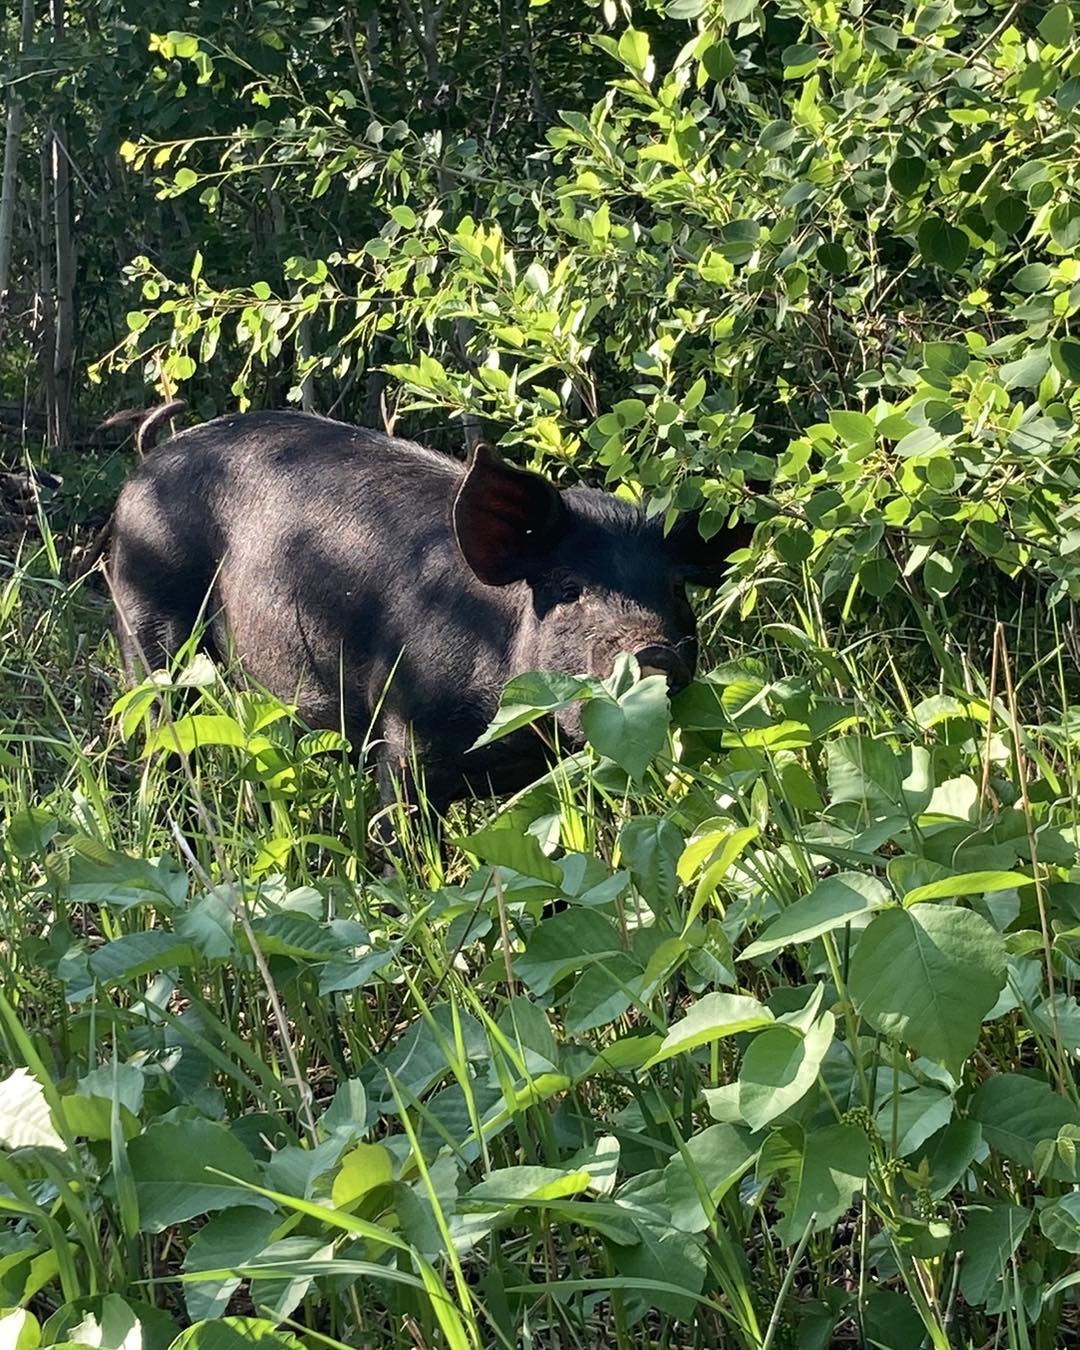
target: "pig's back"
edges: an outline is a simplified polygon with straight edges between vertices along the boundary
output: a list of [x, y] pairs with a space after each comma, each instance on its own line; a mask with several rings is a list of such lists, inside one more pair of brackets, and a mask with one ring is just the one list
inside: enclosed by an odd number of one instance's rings
[[131, 482], [153, 481], [160, 500], [203, 510], [226, 535], [228, 547], [243, 547], [243, 534], [256, 522], [262, 535], [301, 521], [329, 526], [342, 525], [347, 515], [416, 518], [437, 515], [449, 523], [449, 505], [464, 468], [455, 461], [421, 446], [382, 433], [299, 412], [258, 412], [221, 417], [181, 432], [150, 453]]

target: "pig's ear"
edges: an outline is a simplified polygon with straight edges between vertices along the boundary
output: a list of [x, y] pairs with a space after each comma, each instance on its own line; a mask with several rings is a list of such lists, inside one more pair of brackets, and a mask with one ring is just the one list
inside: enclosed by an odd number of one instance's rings
[[565, 511], [559, 491], [542, 476], [504, 464], [490, 445], [478, 445], [454, 501], [452, 514], [454, 534], [463, 556], [475, 575], [487, 585], [500, 586], [531, 576], [557, 541], [564, 526]]
[[728, 569], [727, 559], [730, 554], [749, 545], [754, 532], [754, 525], [748, 522], [740, 522], [733, 526], [723, 528], [707, 540], [702, 537], [699, 527], [700, 510], [681, 515], [665, 539], [665, 544], [675, 566], [685, 579], [695, 585], [708, 586], [720, 585]]

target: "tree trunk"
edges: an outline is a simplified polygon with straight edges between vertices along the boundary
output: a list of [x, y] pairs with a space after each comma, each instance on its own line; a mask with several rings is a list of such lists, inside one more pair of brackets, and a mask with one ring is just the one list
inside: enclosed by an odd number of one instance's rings
[[[53, 358], [54, 390], [54, 412], [49, 425], [49, 444], [55, 446], [63, 444], [67, 435], [71, 406], [76, 336], [75, 290], [76, 272], [70, 164], [65, 119], [59, 114], [53, 121], [51, 135], [54, 229], [56, 264], [55, 344]], [[60, 39], [64, 32], [64, 0], [50, 0], [55, 35]]]
[[380, 53], [380, 43], [381, 37], [379, 16], [377, 7], [373, 7], [371, 12], [366, 22], [366, 36], [367, 76], [369, 83], [374, 79], [377, 69]]
[[548, 117], [546, 104], [536, 62], [528, 0], [516, 0], [517, 19], [522, 36], [523, 47], [528, 71], [530, 99], [533, 115], [533, 121], [539, 135], [543, 135], [547, 127]]
[[55, 337], [53, 284], [53, 257], [54, 241], [52, 195], [51, 138], [47, 133], [42, 142], [40, 152], [40, 208], [38, 216], [37, 259], [37, 293], [34, 312], [42, 386], [42, 396], [46, 414], [47, 437], [55, 420], [56, 399], [54, 365]]
[[[18, 188], [18, 162], [22, 121], [22, 102], [19, 83], [15, 81], [9, 87], [5, 137], [2, 182], [0, 182], [0, 314], [4, 310], [9, 284]], [[18, 50], [20, 58], [32, 41], [34, 18], [34, 0], [22, 0], [21, 25]]]
[[[448, 80], [438, 50], [439, 28], [444, 5], [433, 0], [420, 0], [420, 14], [419, 19], [408, 0], [399, 0], [401, 11], [423, 59], [428, 88], [428, 96], [435, 109], [448, 94]], [[469, 319], [462, 317], [453, 320], [453, 331], [460, 358], [466, 367], [472, 369], [476, 365], [469, 353], [469, 344], [475, 327]], [[484, 437], [480, 420], [473, 413], [465, 412], [461, 419], [467, 445], [473, 449]], [[445, 146], [441, 144], [436, 169], [436, 179], [441, 199], [445, 202], [453, 191], [454, 183], [445, 166], [443, 158]]]

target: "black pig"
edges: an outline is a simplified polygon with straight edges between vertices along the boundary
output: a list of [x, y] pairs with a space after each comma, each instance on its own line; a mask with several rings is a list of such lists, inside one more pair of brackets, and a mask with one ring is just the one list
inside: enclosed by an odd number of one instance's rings
[[[607, 493], [579, 487], [561, 491], [540, 476], [504, 464], [490, 448], [478, 448], [468, 467], [417, 445], [315, 416], [287, 411], [223, 417], [174, 436], [147, 456], [121, 492], [115, 516], [110, 572], [128, 674], [167, 663], [204, 614], [220, 655], [226, 638], [248, 675], [278, 696], [295, 704], [310, 727], [342, 727], [355, 745], [372, 740], [384, 793], [414, 751], [436, 810], [467, 793], [508, 793], [534, 779], [545, 768], [544, 743], [528, 728], [471, 754], [469, 748], [495, 714], [502, 685], [514, 675], [533, 669], [608, 674], [619, 651], [635, 653], [644, 670], [666, 673], [673, 690], [690, 680], [697, 657], [696, 628], [684, 585], [718, 582], [728, 553], [747, 538], [748, 526], [702, 541], [694, 517], [683, 516], [665, 539], [660, 522]], [[561, 743], [580, 744], [580, 723], [572, 713], [562, 718]]]

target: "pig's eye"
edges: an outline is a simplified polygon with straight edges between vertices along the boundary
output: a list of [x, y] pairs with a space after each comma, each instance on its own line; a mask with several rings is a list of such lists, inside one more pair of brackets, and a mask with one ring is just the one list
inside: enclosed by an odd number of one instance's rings
[[537, 588], [538, 598], [545, 609], [577, 603], [582, 598], [583, 588], [581, 583], [570, 570], [558, 568], [550, 571]]
[[574, 603], [581, 599], [582, 593], [582, 588], [577, 582], [568, 579], [560, 583], [558, 603], [563, 604], [569, 604]]

